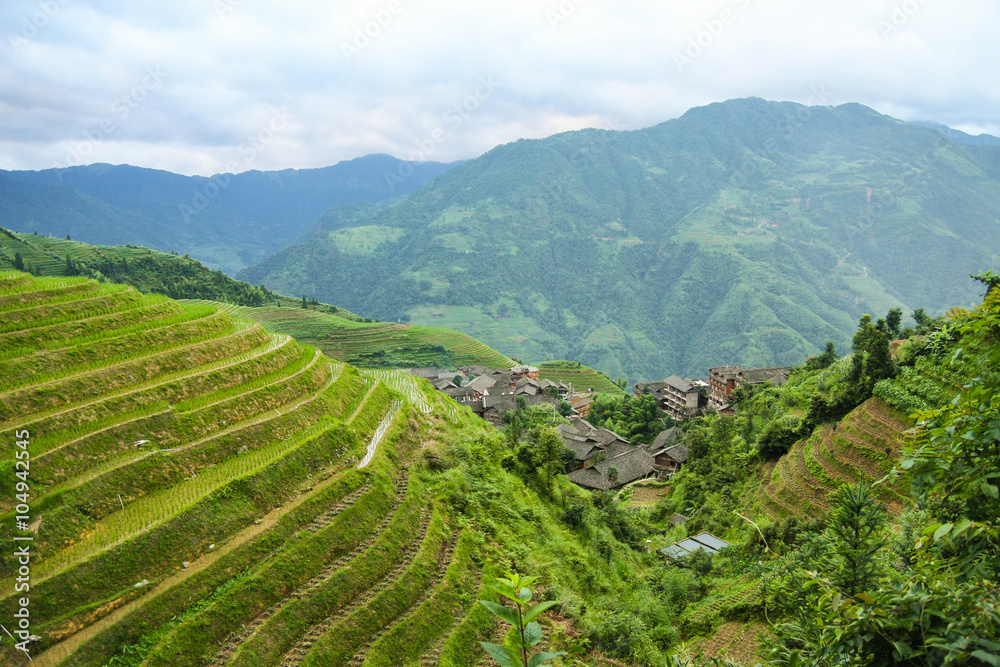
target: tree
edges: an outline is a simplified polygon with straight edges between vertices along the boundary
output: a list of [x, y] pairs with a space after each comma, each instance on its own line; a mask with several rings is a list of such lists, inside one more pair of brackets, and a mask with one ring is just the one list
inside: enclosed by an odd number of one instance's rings
[[552, 426], [547, 426], [538, 430], [534, 439], [533, 456], [536, 467], [541, 473], [545, 481], [546, 488], [551, 495], [553, 488], [552, 481], [554, 476], [564, 471], [563, 454], [566, 449], [558, 432]]
[[870, 397], [874, 385], [880, 380], [891, 377], [895, 374], [889, 347], [890, 336], [884, 320], [880, 320], [878, 324], [873, 324], [870, 315], [866, 314], [860, 318], [858, 329], [852, 341], [854, 352], [850, 380], [855, 393], [854, 398], [858, 404]]
[[606, 476], [613, 487], [616, 485], [619, 479], [619, 473], [617, 467], [614, 465], [610, 465], [607, 470]]
[[13, 265], [15, 270], [23, 271], [25, 270], [25, 266], [23, 258], [19, 252], [16, 251]]
[[513, 603], [513, 608], [486, 600], [478, 601], [491, 613], [512, 626], [508, 632], [503, 646], [487, 642], [480, 642], [481, 646], [502, 667], [537, 667], [558, 656], [565, 655], [565, 652], [541, 652], [529, 657], [529, 649], [541, 642], [543, 635], [541, 627], [535, 619], [543, 612], [552, 607], [558, 605], [560, 601], [548, 601], [531, 605], [533, 593], [528, 586], [535, 581], [537, 577], [508, 573], [508, 578], [497, 578], [497, 585], [485, 586]]
[[308, 302], [306, 297], [303, 293], [301, 304], [301, 308], [303, 309], [307, 309], [308, 307]]
[[806, 362], [806, 366], [811, 369], [823, 369], [827, 368], [837, 361], [839, 357], [836, 352], [834, 343], [828, 340], [824, 352], [814, 357], [810, 357]]
[[988, 295], [996, 288], [1000, 285], [1000, 275], [991, 270], [990, 270], [979, 273], [970, 275], [972, 279], [985, 285], [987, 289], [986, 295]]
[[876, 556], [886, 543], [883, 536], [887, 517], [885, 505], [875, 498], [870, 486], [859, 482], [856, 486], [843, 485], [830, 497], [833, 502], [828, 528], [832, 542], [832, 548], [838, 560], [833, 580], [844, 593], [852, 597], [869, 589], [877, 578], [878, 570]]
[[889, 310], [886, 319], [887, 328], [894, 338], [899, 338], [901, 332], [902, 314], [902, 308], [897, 307]]

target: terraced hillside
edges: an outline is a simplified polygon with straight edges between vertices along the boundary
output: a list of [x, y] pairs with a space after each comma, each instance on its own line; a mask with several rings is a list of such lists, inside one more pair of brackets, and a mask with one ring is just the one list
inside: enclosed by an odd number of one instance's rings
[[[383, 371], [366, 374], [327, 358], [315, 349], [204, 304], [181, 304], [124, 287], [74, 278], [41, 278], [10, 272], [0, 274], [0, 431], [6, 442], [29, 439], [30, 467], [19, 481], [12, 457], [3, 457], [0, 505], [4, 540], [19, 538], [31, 545], [31, 632], [41, 638], [30, 646], [35, 665], [104, 665], [123, 650], [150, 665], [252, 664], [362, 664], [386, 664], [409, 651], [414, 662], [447, 636], [474, 601], [481, 572], [472, 560], [472, 539], [440, 501], [427, 492], [427, 473], [406, 466], [416, 442], [415, 421], [434, 410], [413, 378]], [[13, 591], [18, 563], [6, 555], [0, 564], [0, 615], [11, 619], [19, 601]], [[0, 650], [1, 664], [21, 664], [25, 659], [6, 642]], [[458, 418], [454, 404], [437, 408], [444, 418]], [[411, 638], [416, 627], [424, 643]]]
[[201, 263], [189, 257], [130, 245], [122, 246], [97, 246], [66, 239], [16, 232], [0, 227], [0, 270], [20, 269], [38, 276], [81, 276], [130, 285], [145, 293], [159, 293], [176, 298], [199, 298], [212, 299], [245, 305], [260, 305], [277, 300], [278, 296], [264, 288], [237, 281], [218, 271], [212, 271]]
[[215, 305], [234, 316], [259, 322], [270, 330], [286, 333], [305, 343], [313, 345], [331, 357], [360, 367], [389, 368], [435, 366], [453, 368], [465, 365], [482, 365], [509, 369], [515, 362], [494, 349], [463, 333], [450, 329], [378, 322], [356, 321], [361, 318], [296, 307], [243, 307], [220, 303]]
[[[834, 425], [823, 425], [810, 437], [795, 443], [787, 454], [765, 469], [765, 480], [758, 495], [761, 507], [773, 519], [782, 519], [790, 516], [803, 517], [823, 516], [830, 508], [829, 495], [843, 483], [856, 483], [860, 478], [870, 483], [883, 479], [894, 468], [905, 440], [903, 433], [909, 426], [904, 415], [894, 410], [879, 398], [871, 398]], [[875, 491], [894, 513], [910, 502], [907, 481], [900, 480], [893, 484], [886, 480], [875, 487]]]
[[590, 367], [581, 365], [577, 362], [565, 361], [548, 361], [539, 365], [540, 378], [568, 383], [572, 382], [575, 390], [583, 391], [592, 387], [596, 392], [623, 395], [625, 391], [606, 375]]
[[[655, 597], [644, 577], [656, 558], [644, 549], [631, 549], [600, 521], [576, 529], [565, 523], [562, 502], [587, 503], [587, 495], [562, 478], [546, 491], [538, 478], [508, 471], [504, 438], [472, 413], [415, 377], [384, 369], [359, 371], [291, 338], [205, 303], [180, 303], [124, 286], [0, 271], [0, 436], [8, 443], [23, 442], [29, 461], [16, 461], [13, 445], [0, 458], [0, 540], [29, 546], [30, 591], [14, 591], [22, 565], [8, 548], [0, 558], [0, 623], [12, 618], [29, 595], [31, 664], [47, 666], [344, 665], [477, 665], [484, 659], [478, 642], [498, 635], [492, 616], [475, 600], [493, 596], [482, 584], [512, 568], [539, 574], [541, 590], [571, 600], [562, 618], [543, 618], [546, 639], [556, 651], [571, 648], [573, 617], [585, 628], [612, 611], [634, 624]], [[0, 641], [0, 665], [28, 665], [25, 655]], [[622, 589], [647, 602], [622, 608]], [[594, 647], [615, 652], [615, 644], [597, 637]]]

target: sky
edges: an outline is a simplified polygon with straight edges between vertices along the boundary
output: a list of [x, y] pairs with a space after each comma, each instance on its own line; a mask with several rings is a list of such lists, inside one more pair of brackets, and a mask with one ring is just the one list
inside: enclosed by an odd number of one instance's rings
[[842, 0], [836, 3], [783, 0], [508, 0], [484, 3], [467, 0], [105, 0], [5, 0], [0, 6], [0, 169], [43, 169], [101, 162], [122, 163], [192, 174], [319, 167], [371, 153], [388, 153], [404, 159], [450, 161], [473, 158], [500, 144], [590, 127], [627, 131], [658, 124], [702, 104], [749, 96], [830, 106], [856, 101], [903, 120], [933, 120], [968, 132], [1000, 135], [1000, 4], [994, 0]]

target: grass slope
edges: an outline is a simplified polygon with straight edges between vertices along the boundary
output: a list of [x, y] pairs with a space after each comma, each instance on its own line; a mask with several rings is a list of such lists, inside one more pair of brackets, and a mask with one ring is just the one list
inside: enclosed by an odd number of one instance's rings
[[437, 366], [447, 368], [478, 364], [493, 367], [510, 368], [515, 362], [494, 349], [463, 333], [449, 329], [366, 321], [346, 311], [323, 312], [323, 309], [336, 310], [322, 306], [303, 309], [297, 301], [280, 299], [281, 306], [269, 306], [254, 308], [217, 304], [232, 315], [258, 322], [270, 330], [291, 335], [301, 342], [315, 346], [329, 356], [356, 366], [379, 368], [391, 368]]
[[278, 297], [265, 288], [253, 286], [233, 279], [219, 271], [212, 271], [196, 260], [173, 253], [165, 253], [131, 245], [117, 246], [96, 246], [71, 240], [14, 232], [0, 227], [0, 269], [16, 269], [15, 260], [20, 256], [24, 270], [39, 276], [74, 276], [78, 275], [130, 285], [144, 292], [165, 294], [174, 298], [205, 298], [246, 305], [261, 305]]
[[[545, 587], [573, 602], [565, 613], [603, 613], [620, 604], [624, 589], [646, 597], [642, 572], [655, 562], [649, 553], [624, 547], [605, 526], [572, 529], [562, 521], [562, 502], [580, 502], [586, 495], [560, 480], [555, 503], [503, 467], [503, 438], [477, 417], [412, 376], [386, 370], [360, 372], [292, 339], [204, 303], [183, 303], [81, 278], [36, 277], [0, 271], [4, 383], [0, 388], [0, 438], [29, 438], [28, 525], [16, 526], [15, 463], [13, 456], [0, 459], [0, 539], [31, 537], [31, 592], [13, 593], [19, 563], [7, 552], [0, 560], [0, 615], [11, 617], [21, 595], [31, 595], [32, 664], [46, 666], [159, 665], [410, 664], [475, 665], [483, 658], [476, 641], [491, 638], [495, 628], [475, 601], [490, 595], [484, 584], [510, 567], [538, 572]], [[21, 664], [25, 657], [3, 642], [0, 664]], [[545, 619], [547, 638], [567, 644], [553, 633], [554, 615]]]

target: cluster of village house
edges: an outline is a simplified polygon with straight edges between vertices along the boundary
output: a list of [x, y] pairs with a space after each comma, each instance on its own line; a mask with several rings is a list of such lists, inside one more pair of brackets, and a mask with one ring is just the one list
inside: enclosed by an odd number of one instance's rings
[[[665, 430], [648, 446], [632, 445], [628, 440], [608, 429], [594, 426], [586, 420], [593, 397], [593, 390], [575, 391], [572, 385], [539, 378], [539, 369], [532, 366], [518, 366], [508, 369], [496, 369], [479, 366], [468, 366], [455, 371], [432, 368], [408, 369], [410, 373], [428, 379], [434, 386], [492, 423], [501, 425], [503, 413], [516, 409], [519, 396], [526, 404], [569, 402], [573, 411], [568, 423], [560, 424], [557, 429], [565, 445], [575, 455], [575, 463], [568, 475], [570, 480], [582, 487], [590, 489], [613, 489], [646, 477], [671, 475], [679, 470], [687, 460], [688, 449], [680, 440], [681, 431], [676, 427]], [[787, 381], [791, 367], [773, 367], [746, 369], [738, 366], [723, 366], [710, 369], [708, 381], [683, 379], [674, 375], [663, 381], [636, 384], [632, 390], [636, 397], [651, 393], [660, 408], [676, 421], [688, 420], [710, 409], [723, 414], [731, 413], [730, 396], [737, 387], [767, 383], [782, 385]]]

